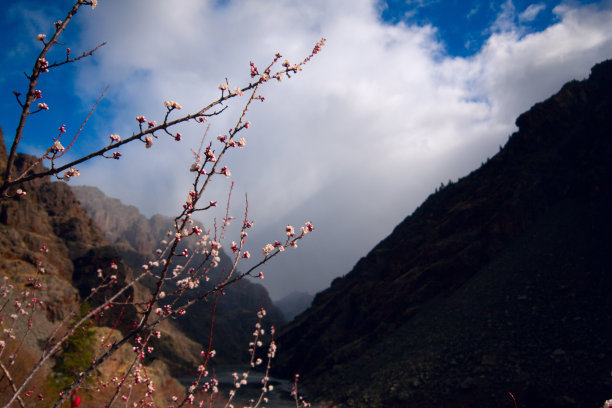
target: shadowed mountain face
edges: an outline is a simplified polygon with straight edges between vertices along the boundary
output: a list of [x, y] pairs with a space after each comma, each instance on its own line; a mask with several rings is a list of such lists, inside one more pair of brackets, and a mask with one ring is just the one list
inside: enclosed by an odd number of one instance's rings
[[284, 375], [299, 372], [313, 396], [347, 406], [424, 407], [469, 407], [514, 406], [508, 392], [512, 392], [521, 407], [563, 406], [568, 407], [599, 406], [612, 395], [612, 295], [612, 214], [612, 60], [594, 66], [589, 80], [567, 83], [557, 94], [517, 118], [518, 130], [499, 153], [470, 175], [434, 193], [348, 273], [316, 296], [311, 307], [284, 329], [278, 341], [280, 358], [276, 365]]

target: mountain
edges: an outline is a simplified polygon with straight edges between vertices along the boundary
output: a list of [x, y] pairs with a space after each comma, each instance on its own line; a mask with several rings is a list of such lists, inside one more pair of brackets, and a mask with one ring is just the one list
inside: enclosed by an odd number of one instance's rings
[[314, 297], [312, 294], [304, 292], [294, 291], [274, 303], [282, 312], [286, 320], [290, 321], [310, 306]]
[[[111, 262], [118, 268], [113, 271], [119, 285], [131, 279], [151, 257], [172, 224], [168, 217], [158, 216], [147, 219], [134, 208], [125, 206], [117, 200], [108, 199], [94, 189], [81, 188], [98, 206], [109, 203], [109, 209], [99, 208], [93, 220], [71, 188], [64, 182], [52, 182], [50, 177], [28, 182], [22, 187], [26, 194], [0, 199], [0, 278], [7, 278], [16, 288], [2, 303], [0, 321], [3, 330], [11, 328], [10, 317], [17, 300], [25, 305], [27, 295], [42, 301], [42, 311], [35, 313], [32, 328], [28, 329], [27, 318], [19, 318], [15, 327], [16, 341], [9, 340], [6, 330], [2, 339], [7, 344], [0, 353], [1, 362], [10, 368], [11, 353], [19, 346], [21, 351], [10, 371], [14, 378], [22, 378], [35, 362], [49, 339], [62, 334], [62, 329], [54, 331], [63, 320], [79, 309], [81, 302], [99, 283], [98, 268], [110, 273]], [[184, 395], [184, 388], [175, 377], [193, 376], [202, 360], [200, 352], [208, 346], [211, 329], [214, 298], [192, 306], [184, 316], [163, 322], [158, 326], [162, 338], [153, 340], [154, 351], [146, 358], [146, 369], [160, 388], [155, 398], [157, 405], [166, 406], [171, 395]], [[257, 319], [257, 313], [263, 305], [267, 310], [264, 326], [285, 324], [281, 312], [274, 307], [264, 287], [244, 279], [224, 289], [226, 294], [219, 296], [215, 313], [213, 347], [218, 353], [211, 365], [237, 362], [248, 366], [248, 350]], [[97, 340], [120, 337], [132, 329], [133, 322], [138, 320], [138, 310], [130, 305], [105, 309], [92, 326]], [[118, 373], [126, 371], [133, 355], [132, 344], [128, 343], [96, 371], [97, 378], [109, 379]], [[119, 303], [127, 301], [147, 302], [151, 295], [151, 282], [143, 280], [117, 299]], [[36, 378], [37, 390], [53, 396], [58, 391], [53, 383], [53, 361], [43, 367]], [[219, 267], [210, 273], [211, 283], [191, 292], [197, 296], [214, 286], [233, 263], [227, 255], [220, 253]], [[28, 169], [35, 163], [35, 157], [19, 154], [15, 162], [15, 174]], [[92, 306], [99, 305], [116, 290], [108, 287], [97, 291], [87, 302]], [[83, 396], [91, 406], [100, 406], [105, 395], [83, 390]], [[6, 146], [0, 128], [0, 170], [6, 166], [7, 158]], [[0, 389], [10, 388], [5, 375], [0, 375]], [[6, 282], [0, 279], [0, 292], [5, 298]], [[12, 395], [0, 392], [0, 403]], [[42, 285], [40, 291], [33, 288], [36, 281]], [[30, 170], [43, 171], [39, 163]], [[165, 300], [169, 304], [175, 299], [169, 294]], [[30, 330], [23, 343], [19, 345], [26, 330]], [[191, 252], [195, 252], [195, 244], [189, 247]], [[102, 230], [97, 223], [110, 230]]]
[[[169, 216], [157, 215], [147, 219], [137, 208], [123, 204], [119, 200], [105, 196], [98, 188], [86, 186], [71, 187], [75, 195], [94, 221], [101, 229], [108, 240], [132, 269], [138, 270], [141, 265], [153, 259], [155, 250], [161, 246], [160, 241], [166, 237], [166, 232], [172, 228], [174, 221]], [[224, 295], [219, 297], [215, 310], [213, 345], [217, 352], [216, 362], [236, 364], [248, 362], [248, 347], [257, 319], [257, 313], [262, 306], [266, 309], [265, 325], [282, 326], [285, 320], [281, 312], [272, 302], [265, 287], [244, 279], [224, 289]], [[209, 300], [192, 306], [187, 314], [176, 319], [175, 323], [188, 337], [202, 343], [207, 343], [210, 333], [214, 297]], [[211, 269], [208, 274], [210, 281], [189, 292], [192, 298], [201, 296], [224, 278], [225, 272], [231, 270], [233, 262], [221, 249], [219, 266]], [[187, 248], [190, 253], [195, 253], [197, 247], [194, 240], [181, 243], [180, 251]], [[155, 282], [145, 282], [151, 290]], [[170, 303], [175, 299], [169, 296], [164, 301]], [[197, 265], [199, 261], [197, 256], [191, 265]], [[197, 223], [202, 229], [206, 230], [202, 224]]]
[[[96, 269], [103, 268], [108, 272], [111, 261], [117, 264], [116, 276], [119, 284], [130, 278], [132, 272], [81, 206], [65, 182], [53, 182], [48, 177], [25, 183], [22, 188], [27, 193], [0, 200], [0, 275], [16, 288], [6, 296], [6, 281], [2, 280], [3, 313], [0, 317], [0, 324], [5, 331], [2, 340], [4, 353], [0, 352], [2, 363], [9, 367], [13, 378], [21, 381], [37, 360], [47, 342], [63, 334], [61, 324], [64, 319], [72, 320], [71, 315], [80, 305], [85, 295], [89, 295], [91, 288], [98, 285]], [[121, 311], [112, 307], [96, 318], [97, 322], [92, 329], [96, 334], [96, 341], [111, 335], [109, 327], [114, 326], [113, 337], [129, 330], [137, 316], [134, 307], [126, 307]], [[170, 376], [168, 367], [161, 359], [147, 366], [156, 382], [165, 386], [156, 399], [160, 403], [174, 394], [179, 395], [184, 392], [179, 382]], [[126, 356], [122, 362], [113, 357], [95, 371], [98, 378], [109, 378], [117, 372], [124, 372], [133, 352], [131, 344], [126, 344], [119, 349], [118, 355]], [[12, 302], [26, 304], [33, 297], [42, 302], [42, 311], [31, 314], [33, 321], [30, 329], [26, 318], [17, 318], [15, 327], [6, 317], [15, 310]], [[52, 381], [52, 361], [41, 368], [34, 381], [38, 391], [50, 396], [57, 393]], [[19, 154], [15, 162], [15, 175], [35, 165], [35, 157]], [[160, 330], [166, 335], [155, 344], [160, 347], [182, 338], [175, 332], [164, 327]], [[185, 361], [188, 345], [182, 340], [184, 347], [168, 353], [166, 361]], [[4, 170], [7, 160], [7, 153], [3, 135], [0, 128], [0, 169]], [[88, 303], [95, 305], [109, 292], [101, 289]], [[139, 296], [134, 288], [118, 298], [119, 302]], [[0, 388], [7, 391], [9, 386], [4, 373], [0, 378]], [[6, 402], [11, 393], [3, 391], [0, 395], [0, 403]], [[11, 341], [6, 332], [14, 328], [16, 341]], [[13, 364], [11, 355], [15, 350], [19, 347], [19, 357]], [[41, 172], [42, 166], [38, 163], [32, 170]], [[87, 401], [98, 398], [87, 395]], [[40, 289], [35, 288], [35, 283], [40, 284]], [[36, 400], [41, 407], [46, 404]]]
[[588, 80], [568, 82], [556, 95], [536, 105], [517, 119], [518, 130], [498, 153], [473, 173], [431, 195], [347, 274], [333, 281], [330, 288], [316, 295], [311, 307], [287, 326], [278, 337], [279, 361], [275, 362], [280, 374], [301, 373], [301, 379], [316, 398], [348, 407], [468, 407], [513, 406], [510, 391], [520, 407], [598, 407], [612, 395], [612, 295], [612, 234], [612, 60], [593, 66]]

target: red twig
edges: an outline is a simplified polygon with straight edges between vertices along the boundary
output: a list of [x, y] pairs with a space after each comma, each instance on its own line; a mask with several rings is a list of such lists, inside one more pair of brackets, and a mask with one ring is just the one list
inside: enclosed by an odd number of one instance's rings
[[518, 408], [517, 402], [515, 397], [514, 396], [511, 392], [508, 392], [509, 395], [513, 401], [514, 405], [515, 408]]

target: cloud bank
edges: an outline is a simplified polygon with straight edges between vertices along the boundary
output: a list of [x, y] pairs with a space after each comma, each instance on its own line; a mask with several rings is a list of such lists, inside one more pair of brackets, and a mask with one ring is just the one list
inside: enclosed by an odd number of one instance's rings
[[[591, 65], [612, 56], [612, 8], [609, 3], [581, 7], [562, 4], [553, 9], [559, 21], [542, 32], [526, 34], [513, 21], [530, 21], [545, 7], [541, 3], [522, 10], [506, 7], [481, 50], [469, 59], [449, 56], [436, 36], [436, 27], [404, 23], [393, 25], [380, 21], [380, 5], [374, 0], [307, 1], [263, 0], [255, 2], [183, 0], [179, 8], [175, 2], [136, 0], [128, 1], [101, 1], [97, 9], [80, 20], [82, 44], [109, 43], [96, 57], [79, 66], [77, 81], [86, 101], [109, 84], [108, 105], [103, 112], [109, 119], [95, 128], [104, 144], [110, 133], [131, 134], [136, 128], [135, 115], [162, 120], [164, 99], [180, 101], [184, 112], [192, 112], [219, 95], [218, 85], [227, 79], [232, 88], [249, 82], [249, 60], [264, 67], [277, 51], [294, 63], [306, 56], [321, 37], [328, 38], [326, 47], [293, 79], [269, 85], [262, 93], [267, 100], [252, 107], [248, 117], [253, 126], [245, 132], [247, 149], [233, 152], [227, 163], [236, 184], [231, 213], [239, 219], [244, 212], [244, 193], [248, 193], [249, 217], [256, 221], [247, 245], [254, 254], [266, 243], [282, 237], [285, 225], [312, 221], [316, 229], [299, 247], [266, 269], [266, 284], [275, 298], [295, 289], [313, 291], [325, 288], [334, 277], [347, 273], [358, 259], [382, 239], [441, 183], [467, 174], [496, 152], [515, 129], [514, 120], [522, 112], [558, 90], [565, 81], [587, 77]], [[118, 162], [98, 161], [82, 167], [79, 183], [97, 185], [107, 194], [138, 207], [146, 214], [174, 214], [185, 198], [189, 182], [190, 148], [198, 148], [204, 127], [189, 126], [183, 129], [184, 141], [158, 140], [150, 150], [138, 145], [121, 150], [124, 158]], [[211, 123], [211, 139], [233, 127], [239, 106], [233, 106]], [[220, 202], [226, 196], [230, 182], [224, 179], [211, 191]]]

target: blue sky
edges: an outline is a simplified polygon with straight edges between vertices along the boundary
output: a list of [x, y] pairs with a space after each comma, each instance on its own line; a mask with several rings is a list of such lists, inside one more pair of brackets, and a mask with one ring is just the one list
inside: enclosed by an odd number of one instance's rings
[[[71, 151], [72, 157], [106, 145], [112, 132], [128, 137], [137, 127], [134, 117], [141, 115], [160, 121], [164, 113], [163, 100], [177, 100], [183, 107], [181, 113], [193, 112], [218, 96], [218, 85], [227, 79], [231, 87], [248, 84], [250, 60], [263, 67], [277, 51], [293, 62], [303, 59], [322, 36], [328, 39], [326, 47], [297, 76], [281, 83], [271, 83], [262, 91], [267, 101], [254, 105], [247, 115], [253, 125], [244, 134], [248, 146], [227, 157], [232, 179], [219, 178], [212, 188], [210, 198], [223, 201], [231, 181], [235, 181], [232, 215], [242, 217], [245, 196], [248, 192], [250, 217], [256, 221], [246, 247], [256, 255], [266, 243], [282, 237], [285, 225], [313, 221], [316, 231], [297, 248], [266, 269], [266, 284], [276, 298], [296, 288], [313, 292], [325, 288], [333, 278], [349, 272], [352, 266], [441, 184], [468, 174], [496, 152], [515, 129], [514, 120], [535, 103], [555, 93], [566, 81], [588, 77], [590, 66], [612, 56], [612, 6], [610, 1], [418, 1], [338, 0], [182, 1], [183, 8], [162, 0], [99, 0], [98, 8], [83, 7], [62, 39], [74, 55], [107, 42], [93, 57], [42, 76], [39, 87], [50, 110], [30, 116], [21, 150], [36, 155], [51, 145], [59, 126], [65, 123], [71, 139], [106, 85], [110, 88]], [[198, 148], [204, 128], [191, 124], [178, 129], [184, 136], [180, 143], [160, 137], [149, 150], [139, 143], [121, 148], [122, 160], [95, 160], [78, 168], [82, 175], [69, 183], [96, 185], [108, 195], [140, 208], [144, 214], [175, 214], [185, 198], [190, 182], [191, 148]], [[27, 84], [22, 72], [30, 70], [41, 44], [35, 40], [38, 33], [50, 34], [53, 22], [64, 17], [72, 2], [17, 0], [8, 4], [0, 18], [7, 34], [0, 46], [3, 75], [0, 79], [0, 124], [10, 141], [19, 113], [12, 91], [25, 92]], [[233, 126], [241, 106], [235, 104], [211, 123], [210, 135], [217, 136]], [[59, 47], [49, 60], [64, 59], [65, 48]]]
[[[535, 1], [527, 0], [499, 1], [431, 0], [387, 0], [382, 4], [383, 10], [381, 14], [382, 19], [392, 24], [402, 21], [422, 25], [428, 24], [437, 28], [437, 36], [444, 45], [447, 53], [453, 56], [467, 57], [478, 53], [486, 40], [491, 33], [502, 28], [500, 23], [511, 23], [522, 30], [523, 34], [538, 32], [543, 30], [559, 21], [559, 17], [553, 12], [555, 6], [559, 5], [561, 1]], [[576, 6], [600, 3], [595, 0], [582, 0], [571, 3]]]

